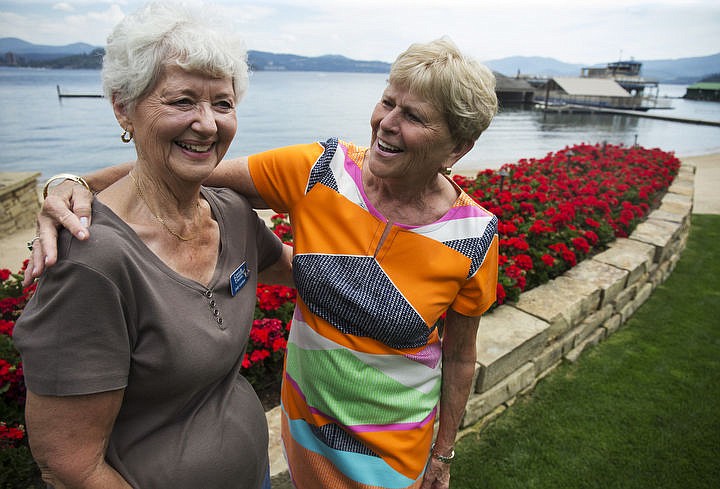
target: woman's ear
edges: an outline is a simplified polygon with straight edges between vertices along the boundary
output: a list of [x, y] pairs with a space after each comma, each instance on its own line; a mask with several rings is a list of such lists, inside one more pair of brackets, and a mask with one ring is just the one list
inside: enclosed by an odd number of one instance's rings
[[132, 132], [131, 128], [132, 124], [131, 122], [126, 104], [119, 101], [115, 93], [112, 97], [112, 105], [115, 116], [121, 127], [126, 130]]
[[452, 164], [454, 164], [458, 161], [470, 151], [474, 146], [474, 141], [469, 141], [471, 142], [460, 143], [456, 146], [451, 154], [451, 159], [453, 160]]

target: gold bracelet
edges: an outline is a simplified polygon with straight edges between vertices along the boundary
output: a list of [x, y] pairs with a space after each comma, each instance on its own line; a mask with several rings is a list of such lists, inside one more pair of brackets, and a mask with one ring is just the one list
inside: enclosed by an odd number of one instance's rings
[[87, 182], [81, 177], [73, 174], [66, 173], [62, 173], [51, 176], [46, 182], [43, 188], [43, 198], [46, 198], [47, 196], [50, 185], [53, 181], [60, 180], [70, 180], [74, 182], [78, 183], [84, 186], [87, 190], [91, 192], [91, 190]]

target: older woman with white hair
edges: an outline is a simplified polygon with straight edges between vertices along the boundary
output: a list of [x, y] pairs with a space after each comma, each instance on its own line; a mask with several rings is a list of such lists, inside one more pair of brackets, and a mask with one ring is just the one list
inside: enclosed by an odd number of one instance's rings
[[241, 195], [229, 190], [210, 189], [200, 186], [224, 156], [236, 132], [236, 106], [246, 90], [248, 77], [244, 44], [235, 34], [218, 30], [206, 11], [153, 3], [121, 21], [109, 37], [102, 72], [104, 88], [123, 132], [122, 141], [134, 141], [138, 156], [131, 173], [97, 194], [93, 207], [93, 233], [88, 241], [77, 241], [68, 233], [60, 234], [58, 263], [43, 277], [16, 327], [14, 341], [22, 356], [27, 390], [26, 419], [31, 449], [46, 482], [55, 487], [112, 488], [262, 488], [268, 481], [268, 432], [263, 408], [251, 385], [239, 373], [252, 322], [259, 271], [265, 269], [267, 282], [290, 274], [289, 254]]
[[[413, 44], [394, 61], [386, 88], [371, 115], [371, 145], [362, 147], [336, 139], [278, 149], [221, 163], [206, 183], [231, 187], [247, 196], [254, 205], [289, 213], [294, 233], [293, 271], [298, 297], [288, 344], [282, 388], [282, 436], [292, 479], [297, 488], [448, 488], [454, 451], [454, 442], [471, 388], [476, 358], [475, 339], [481, 315], [494, 303], [496, 294], [498, 252], [497, 219], [467, 196], [448, 176], [450, 168], [471, 149], [497, 111], [494, 76], [488, 69], [462, 54], [449, 39], [441, 39], [423, 44]], [[42, 249], [34, 250], [35, 274], [42, 270], [44, 253], [54, 262], [54, 221], [62, 218], [77, 237], [89, 231], [68, 213], [67, 203], [74, 202], [76, 214], [83, 216], [88, 194], [80, 185], [63, 184], [47, 207], [42, 223]], [[113, 177], [113, 171], [103, 170], [91, 176], [92, 187], [103, 188]]]

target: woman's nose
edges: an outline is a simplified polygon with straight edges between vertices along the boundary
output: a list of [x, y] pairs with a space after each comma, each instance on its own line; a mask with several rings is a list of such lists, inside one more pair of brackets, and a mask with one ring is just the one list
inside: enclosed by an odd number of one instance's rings
[[380, 127], [385, 131], [391, 131], [397, 128], [398, 123], [399, 111], [396, 107], [383, 115], [380, 121]]
[[217, 125], [212, 107], [207, 104], [199, 104], [195, 120], [192, 126], [195, 131], [202, 134], [214, 134], [217, 130]]

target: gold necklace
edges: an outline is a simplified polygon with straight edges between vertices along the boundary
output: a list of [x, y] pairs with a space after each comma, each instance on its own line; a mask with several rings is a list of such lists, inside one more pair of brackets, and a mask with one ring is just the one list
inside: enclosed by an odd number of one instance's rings
[[[198, 235], [194, 235], [187, 237], [182, 235], [178, 233], [169, 227], [165, 220], [154, 212], [146, 199], [144, 194], [139, 183], [135, 177], [132, 170], [128, 174], [134, 184], [137, 194], [140, 198], [145, 204], [153, 216], [170, 234], [179, 240], [184, 242], [189, 241], [195, 239]], [[197, 202], [195, 207], [199, 209], [199, 205]]]

